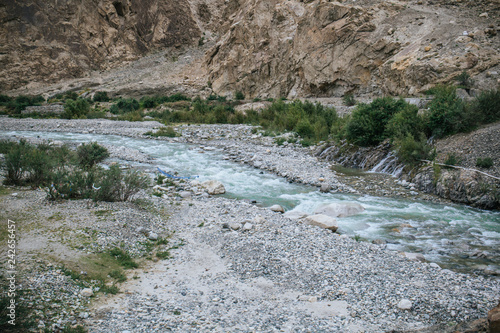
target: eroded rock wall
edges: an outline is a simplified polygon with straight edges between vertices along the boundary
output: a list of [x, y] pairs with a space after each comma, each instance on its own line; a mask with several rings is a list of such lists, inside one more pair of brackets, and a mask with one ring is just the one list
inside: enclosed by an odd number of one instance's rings
[[490, 11], [488, 15], [479, 16], [483, 8], [447, 8], [438, 3], [405, 1], [393, 2], [372, 0], [335, 2], [327, 1], [238, 0], [233, 3], [233, 10], [227, 13], [219, 30], [221, 35], [217, 45], [207, 54], [206, 61], [210, 75], [209, 79], [216, 91], [228, 95], [237, 90], [244, 92], [247, 97], [275, 97], [342, 96], [345, 92], [384, 94], [414, 94], [424, 90], [437, 82], [448, 82], [465, 69], [473, 76], [482, 73], [481, 83], [486, 87], [498, 85], [498, 73], [494, 70], [486, 75], [488, 69], [494, 69], [500, 62], [498, 47], [497, 24], [492, 18], [498, 16], [498, 4], [488, 1], [497, 11]]
[[8, 90], [23, 86], [33, 81], [48, 83], [63, 79], [83, 76], [91, 70], [104, 70], [139, 58], [151, 50], [168, 47], [178, 47], [198, 42], [201, 33], [192, 15], [190, 6], [187, 0], [170, 1], [148, 0], [34, 0], [30, 1], [3, 1], [0, 5], [0, 70], [0, 90]]

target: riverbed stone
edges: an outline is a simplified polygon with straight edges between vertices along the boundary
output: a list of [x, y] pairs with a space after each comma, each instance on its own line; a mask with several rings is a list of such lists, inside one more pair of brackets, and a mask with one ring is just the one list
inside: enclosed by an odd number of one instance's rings
[[154, 241], [158, 240], [158, 236], [159, 237], [157, 233], [150, 231], [147, 235], [148, 239]]
[[352, 203], [349, 202], [345, 203], [333, 203], [320, 206], [314, 210], [314, 214], [322, 214], [333, 217], [345, 217], [359, 214], [365, 210], [363, 206], [357, 203]]
[[188, 198], [192, 197], [192, 192], [188, 191], [183, 191], [179, 192], [180, 197], [183, 198]]
[[418, 261], [425, 262], [426, 260], [424, 256], [422, 254], [418, 253], [405, 252], [404, 254], [406, 258], [407, 258], [414, 261]]
[[93, 290], [90, 288], [85, 288], [80, 291], [80, 295], [84, 297], [90, 297], [94, 295]]
[[230, 229], [234, 230], [238, 230], [242, 228], [240, 227], [242, 227], [240, 223], [233, 222], [235, 223], [230, 223], [229, 225]]
[[334, 231], [338, 230], [338, 225], [336, 219], [333, 218], [329, 216], [322, 214], [315, 214], [317, 215], [312, 215], [305, 218], [306, 222], [312, 225], [327, 229]]
[[297, 220], [302, 219], [308, 216], [308, 214], [304, 212], [300, 211], [287, 211], [283, 216], [293, 220]]
[[201, 184], [207, 191], [210, 195], [224, 194], [226, 191], [224, 186], [220, 181], [214, 180], [209, 180], [202, 183]]
[[276, 204], [277, 205], [272, 205], [270, 208], [271, 211], [283, 213], [285, 212], [284, 208], [280, 205]]
[[412, 302], [410, 300], [406, 299], [402, 299], [397, 305], [397, 307], [401, 310], [411, 310], [412, 306]]

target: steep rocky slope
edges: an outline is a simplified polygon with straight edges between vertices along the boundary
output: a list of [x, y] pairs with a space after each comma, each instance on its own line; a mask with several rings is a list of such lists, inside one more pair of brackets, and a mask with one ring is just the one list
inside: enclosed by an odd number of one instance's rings
[[[222, 35], [217, 44], [207, 56], [211, 82], [216, 90], [226, 92], [238, 89], [250, 96], [340, 96], [346, 92], [384, 94], [414, 94], [437, 82], [449, 80], [465, 69], [472, 75], [484, 74], [480, 81], [484, 84], [496, 84], [497, 76], [490, 71], [488, 79], [485, 71], [498, 65], [500, 61], [497, 36], [498, 2], [482, 1], [480, 6], [470, 7], [467, 1], [455, 2], [459, 6], [444, 6], [438, 2], [408, 1], [383, 1], [375, 0], [334, 2], [328, 1], [273, 1], [240, 1], [241, 7], [232, 15], [228, 17], [221, 29]], [[489, 8], [493, 9], [484, 15], [480, 12]]]
[[199, 40], [201, 33], [191, 14], [191, 7], [187, 1], [127, 0], [114, 1], [108, 0], [59, 1], [55, 0], [34, 0], [30, 1], [3, 1], [0, 5], [0, 34], [1, 38], [0, 59], [1, 69], [0, 90], [9, 90], [37, 81], [48, 83], [56, 82], [63, 79], [83, 76], [93, 70], [104, 70], [139, 58], [151, 50], [168, 47], [178, 47], [192, 44]]
[[218, 94], [231, 95], [239, 89], [248, 97], [322, 97], [341, 96], [345, 93], [411, 95], [419, 93], [436, 83], [450, 81], [464, 70], [474, 77], [478, 89], [497, 87], [500, 77], [499, 0], [481, 1], [461, 1], [412, 0], [408, 1], [352, 0], [337, 2], [321, 0], [305, 1], [285, 0], [192, 0], [170, 1], [148, 0], [89, 0], [47, 1], [33, 0], [29, 1], [3, 1], [0, 5], [0, 35], [2, 39], [0, 51], [0, 90], [12, 93], [47, 93], [65, 89], [97, 89], [148, 94], [167, 91], [176, 86], [194, 93], [211, 88]]

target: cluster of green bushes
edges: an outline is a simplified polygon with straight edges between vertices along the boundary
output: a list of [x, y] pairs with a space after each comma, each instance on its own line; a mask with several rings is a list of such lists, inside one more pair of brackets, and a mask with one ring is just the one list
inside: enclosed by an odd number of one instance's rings
[[163, 127], [156, 131], [157, 132], [149, 131], [143, 134], [146, 135], [147, 135], [155, 137], [172, 137], [170, 138], [176, 137], [181, 135], [175, 131], [172, 127], [168, 126], [169, 127]]
[[144, 189], [149, 185], [149, 178], [131, 170], [123, 172], [119, 165], [112, 165], [108, 170], [96, 165], [109, 156], [107, 150], [95, 142], [81, 145], [74, 151], [65, 146], [57, 147], [46, 144], [32, 145], [23, 140], [19, 142], [0, 141], [0, 152], [6, 155], [2, 166], [6, 172], [5, 183], [9, 185], [22, 185], [31, 186], [35, 188], [41, 186], [46, 188], [49, 199], [54, 200], [62, 198], [67, 199], [75, 199], [90, 198], [96, 201], [126, 201], [133, 197], [139, 190]]
[[4, 106], [8, 113], [15, 114], [19, 114], [28, 106], [40, 105], [42, 103], [46, 101], [41, 95], [34, 96], [20, 95], [14, 98], [6, 95], [0, 95], [0, 106]]
[[480, 125], [500, 120], [500, 91], [487, 91], [482, 93], [470, 102], [464, 101], [458, 97], [454, 86], [436, 86], [432, 91], [434, 97], [428, 106], [427, 112], [419, 115], [417, 107], [406, 103], [403, 99], [398, 100], [390, 97], [379, 98], [368, 104], [358, 104], [351, 116], [344, 120], [344, 126], [340, 126], [336, 136], [340, 138], [344, 138], [353, 143], [362, 146], [369, 146], [376, 145], [389, 138], [394, 142], [399, 153], [399, 157], [405, 162], [410, 164], [423, 159], [432, 159], [433, 152], [426, 143], [429, 138], [440, 138], [457, 133], [471, 131]]

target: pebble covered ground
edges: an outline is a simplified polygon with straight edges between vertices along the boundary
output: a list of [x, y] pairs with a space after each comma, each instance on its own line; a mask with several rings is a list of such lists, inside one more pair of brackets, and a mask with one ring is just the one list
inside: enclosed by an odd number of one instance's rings
[[[96, 252], [116, 244], [123, 244], [134, 256], [141, 256], [150, 249], [141, 246], [151, 232], [164, 237], [174, 231], [172, 242], [181, 246], [171, 250], [172, 257], [164, 260], [143, 262], [140, 268], [130, 272], [128, 281], [120, 285], [122, 292], [115, 296], [92, 295], [90, 308], [82, 307], [90, 300], [81, 295], [82, 287], [73, 282], [57, 267], [51, 268], [44, 260], [28, 275], [32, 261], [26, 261], [26, 279], [42, 279], [48, 283], [33, 286], [51, 293], [43, 298], [56, 299], [61, 287], [52, 288], [49, 283], [52, 275], [64, 276], [71, 296], [63, 303], [75, 309], [63, 317], [57, 307], [46, 315], [48, 321], [39, 323], [40, 327], [52, 327], [55, 331], [66, 323], [75, 324], [83, 321], [90, 332], [374, 332], [407, 331], [444, 324], [452, 330], [457, 323], [486, 317], [487, 311], [496, 305], [500, 296], [499, 278], [467, 275], [446, 270], [434, 264], [412, 261], [399, 253], [389, 251], [382, 245], [361, 242], [303, 222], [286, 218], [282, 214], [244, 202], [208, 195], [196, 183], [176, 182], [160, 198], [144, 192], [136, 203], [100, 204], [97, 208], [84, 201], [43, 204], [42, 213], [26, 216], [59, 232], [58, 223], [68, 228], [70, 233], [87, 232], [90, 239], [98, 238], [84, 247], [71, 246], [72, 237], [61, 238], [66, 246], [79, 255]], [[325, 182], [338, 190], [353, 191], [348, 185], [340, 184], [335, 173], [307, 154], [307, 149], [290, 144], [284, 148], [273, 145], [272, 138], [259, 136], [247, 126], [203, 126], [178, 127], [184, 136], [170, 140], [217, 146], [227, 151], [227, 158], [267, 168], [292, 180], [319, 186]], [[0, 130], [46, 130], [117, 134], [141, 137], [144, 132], [156, 127], [158, 123], [132, 123], [95, 120], [66, 122], [59, 120], [41, 121], [0, 118]], [[11, 212], [22, 207], [33, 209], [43, 201], [43, 192], [26, 190], [17, 195], [9, 194], [5, 203]], [[114, 152], [116, 158], [134, 155], [131, 151], [118, 151]], [[55, 232], [53, 242], [47, 242], [48, 249], [55, 248], [60, 234]], [[61, 212], [62, 219], [52, 218], [55, 209]]]
[[96, 313], [89, 322], [91, 332], [269, 332], [375, 332], [416, 329], [445, 322], [450, 324], [482, 317], [496, 304], [500, 291], [498, 280], [482, 277], [475, 277], [441, 269], [436, 265], [409, 260], [400, 254], [385, 250], [381, 246], [355, 240], [317, 227], [285, 218], [281, 214], [243, 202], [215, 197], [205, 198], [187, 199], [168, 225], [177, 231], [175, 236], [184, 239], [184, 246], [173, 252], [173, 258], [146, 269], [139, 274], [140, 278], [127, 284], [125, 293], [94, 308]]

